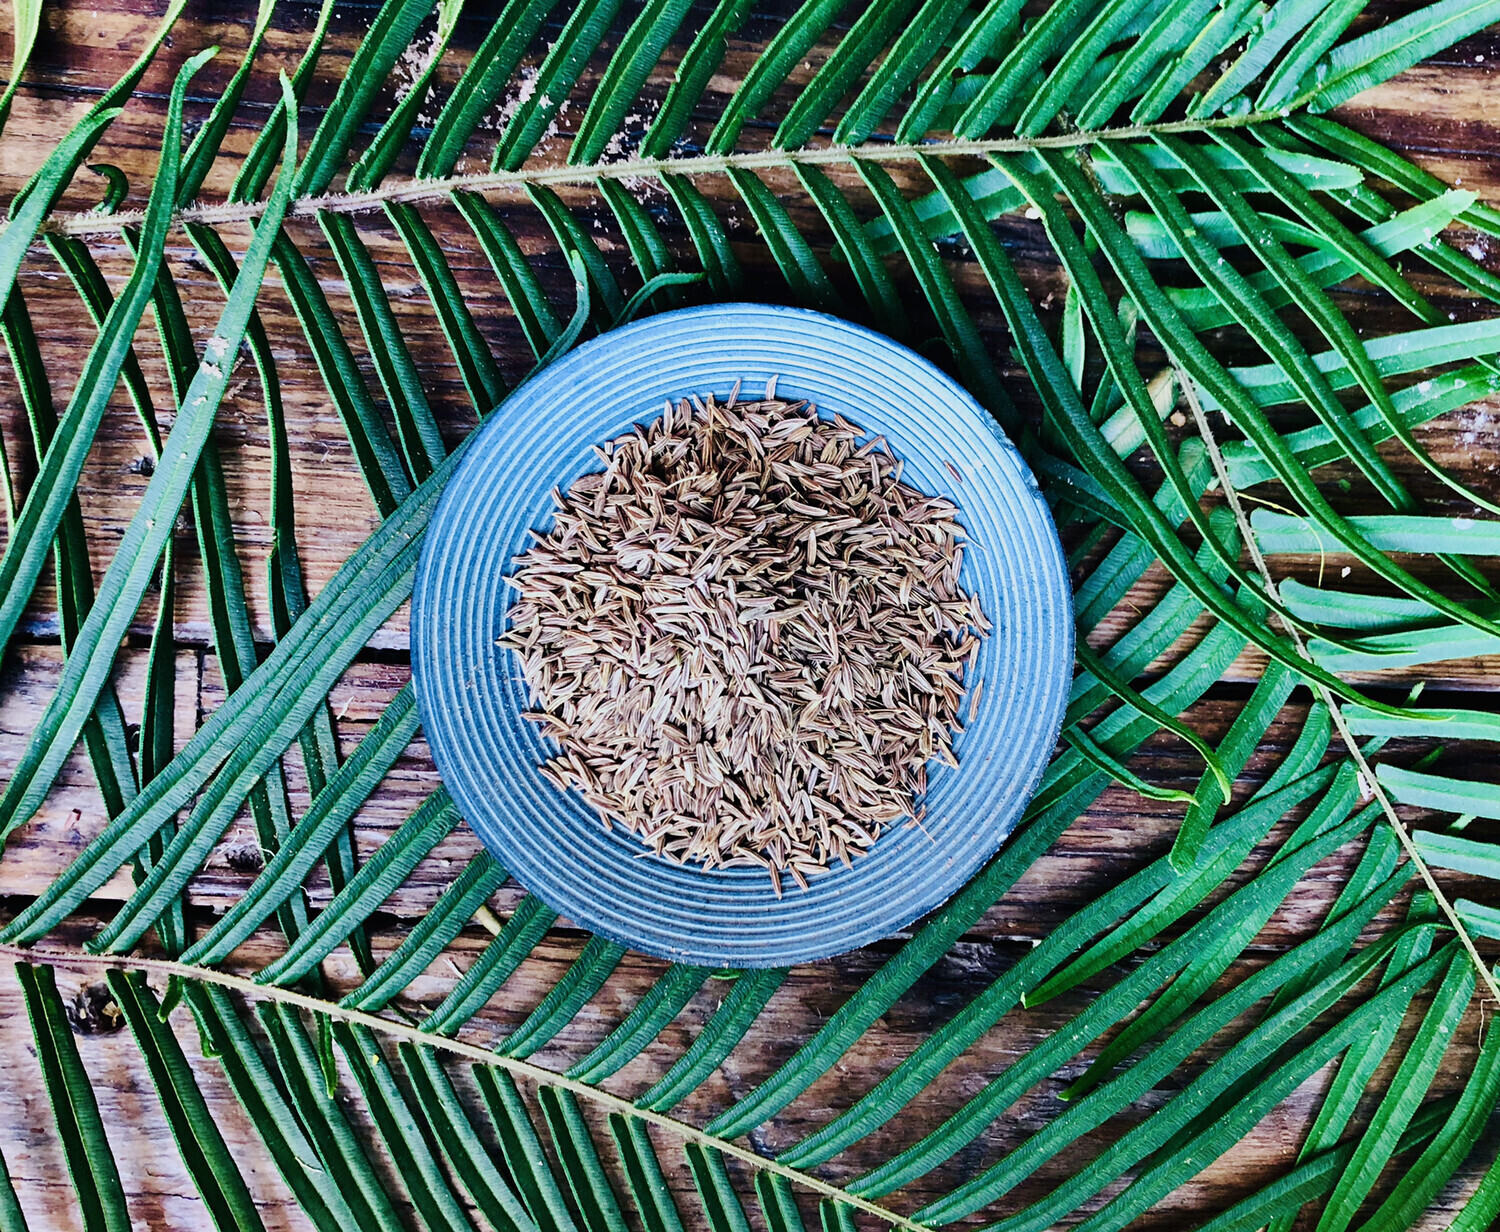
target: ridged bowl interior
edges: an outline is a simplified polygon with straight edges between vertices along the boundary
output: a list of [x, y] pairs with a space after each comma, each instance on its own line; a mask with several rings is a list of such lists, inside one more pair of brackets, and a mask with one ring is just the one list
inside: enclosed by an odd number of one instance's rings
[[[1071, 678], [1073, 625], [1066, 564], [1053, 523], [1031, 472], [988, 414], [946, 374], [905, 347], [845, 320], [786, 307], [734, 304], [671, 311], [607, 333], [558, 360], [484, 424], [442, 497], [424, 543], [412, 602], [412, 664], [423, 725], [444, 782], [470, 825], [522, 886], [575, 923], [625, 945], [677, 962], [730, 967], [782, 966], [848, 951], [898, 930], [944, 902], [982, 866], [1016, 825], [1056, 743]], [[712, 391], [722, 399], [741, 380], [744, 399], [758, 398], [773, 375], [778, 397], [807, 400], [885, 438], [905, 465], [904, 482], [955, 502], [969, 540], [960, 577], [995, 626], [978, 656], [980, 696], [974, 720], [955, 742], [958, 770], [932, 764], [922, 828], [898, 824], [849, 870], [837, 867], [802, 891], [788, 879], [780, 900], [761, 869], [704, 870], [659, 859], [619, 828], [607, 833], [576, 793], [559, 793], [537, 771], [552, 751], [522, 714], [528, 699], [516, 657], [497, 647], [513, 593], [502, 581], [533, 529], [551, 527], [551, 491], [600, 466], [590, 448], [660, 414], [664, 401]]]

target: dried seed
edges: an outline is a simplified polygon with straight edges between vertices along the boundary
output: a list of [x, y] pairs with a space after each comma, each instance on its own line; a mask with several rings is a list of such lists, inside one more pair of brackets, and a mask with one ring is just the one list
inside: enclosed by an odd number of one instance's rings
[[965, 677], [990, 626], [976, 601], [959, 588], [963, 535], [952, 503], [901, 483], [901, 464], [880, 437], [860, 444], [861, 430], [840, 417], [821, 421], [811, 405], [777, 400], [774, 377], [759, 402], [693, 397], [665, 407], [659, 418], [595, 449], [604, 470], [578, 478], [566, 494], [554, 492], [554, 529], [516, 559], [509, 629], [498, 643], [516, 652], [535, 709], [529, 716], [561, 751], [541, 768], [550, 784], [579, 791], [606, 827], [617, 822], [663, 858], [712, 866], [763, 867], [779, 896], [783, 872], [805, 890], [808, 877], [862, 855], [900, 818], [920, 819], [929, 758], [951, 765]]

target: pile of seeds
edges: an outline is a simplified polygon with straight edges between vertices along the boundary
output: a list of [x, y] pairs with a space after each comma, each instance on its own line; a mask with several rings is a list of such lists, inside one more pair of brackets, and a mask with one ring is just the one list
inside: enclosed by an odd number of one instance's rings
[[952, 504], [901, 483], [902, 463], [843, 418], [820, 419], [811, 405], [776, 400], [773, 380], [761, 402], [682, 402], [654, 422], [595, 449], [604, 467], [556, 493], [555, 527], [515, 561], [509, 631], [499, 642], [517, 652], [532, 696], [532, 718], [562, 749], [542, 770], [558, 789], [576, 788], [605, 822], [624, 826], [660, 856], [709, 866], [757, 865], [767, 869], [779, 895], [783, 872], [806, 889], [806, 877], [868, 850], [884, 829], [904, 817], [919, 825], [929, 759], [956, 766], [952, 746], [968, 669], [989, 626], [977, 602], [959, 588], [962, 532]]

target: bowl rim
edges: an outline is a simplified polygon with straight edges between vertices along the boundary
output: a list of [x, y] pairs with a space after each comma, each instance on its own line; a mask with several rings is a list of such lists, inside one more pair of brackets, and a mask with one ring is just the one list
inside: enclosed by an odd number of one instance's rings
[[[1028, 488], [1034, 500], [1013, 503], [1019, 521], [1034, 523], [1039, 545], [1051, 558], [1041, 587], [1063, 607], [1061, 619], [1049, 619], [1049, 656], [1055, 671], [1036, 691], [1052, 698], [1050, 712], [1031, 743], [1042, 751], [1025, 763], [1025, 783], [1015, 795], [1019, 800], [977, 860], [965, 853], [963, 876], [938, 878], [942, 886], [917, 909], [847, 932], [834, 945], [753, 954], [712, 942], [712, 929], [693, 945], [666, 944], [657, 937], [621, 928], [619, 918], [586, 901], [587, 885], [571, 888], [548, 876], [518, 877], [536, 896], [568, 918], [609, 940], [672, 960], [708, 966], [751, 967], [778, 966], [832, 956], [896, 932], [945, 903], [984, 868], [1009, 837], [1046, 770], [1059, 735], [1072, 676], [1074, 632], [1069, 572], [1056, 528], [1032, 471], [990, 413], [950, 375], [905, 345], [858, 324], [807, 309], [750, 303], [728, 303], [686, 308], [657, 314], [589, 339], [517, 387], [473, 433], [464, 457], [438, 500], [421, 552], [414, 583], [411, 620], [412, 668], [419, 715], [440, 776], [472, 829], [505, 866], [514, 870], [519, 845], [511, 830], [527, 828], [525, 815], [509, 829], [493, 816], [453, 737], [457, 716], [449, 714], [428, 671], [441, 643], [439, 615], [431, 608], [440, 552], [467, 485], [484, 482], [485, 441], [505, 441], [521, 432], [516, 415], [555, 399], [571, 375], [584, 371], [602, 356], [625, 353], [657, 335], [732, 320], [791, 329], [785, 346], [800, 345], [810, 361], [835, 344], [867, 358], [884, 352], [950, 413], [963, 417], [965, 429], [982, 427], [997, 453]], [[617, 415], [622, 428], [603, 428], [593, 440], [605, 440], [632, 423], [650, 422], [660, 412], [634, 404]], [[666, 864], [631, 837], [640, 859]], [[588, 468], [555, 479], [555, 487], [564, 488]], [[529, 526], [545, 524], [551, 507], [532, 514]], [[721, 874], [686, 865], [698, 878], [712, 878]], [[793, 885], [781, 903], [794, 902], [801, 893]], [[503, 574], [512, 572], [513, 556], [505, 557]]]

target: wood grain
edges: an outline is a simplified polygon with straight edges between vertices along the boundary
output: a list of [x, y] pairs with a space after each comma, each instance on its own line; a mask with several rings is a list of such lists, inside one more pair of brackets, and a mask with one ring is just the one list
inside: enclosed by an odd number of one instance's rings
[[[1112, 787], [825, 1077], [750, 1140], [772, 1153], [846, 1107], [1066, 916], [1169, 847], [1181, 810]], [[1500, 40], [1491, 30], [1355, 100], [1338, 117], [1490, 200], [1500, 201], [1500, 109], [1493, 86]], [[290, 436], [301, 558], [315, 592], [374, 527], [376, 515], [274, 269], [259, 303], [280, 368]], [[0, 147], [0, 199], [13, 192], [100, 92], [123, 72], [159, 17], [156, 0], [114, 0], [103, 10], [67, 0], [46, 6], [42, 35]], [[194, 1230], [212, 1226], [177, 1155], [134, 1048], [120, 1033], [79, 1037], [139, 1226]], [[13, 972], [0, 969], [0, 1145], [35, 1227], [78, 1227], [59, 1146], [52, 1134]], [[253, 2], [194, 3], [95, 157], [127, 171], [131, 208], [144, 204], [172, 73], [194, 49], [217, 42], [225, 52], [194, 81], [188, 119], [199, 120], [228, 79], [253, 22]], [[900, 936], [838, 959], [795, 969], [744, 1042], [680, 1112], [697, 1124], [745, 1093], [811, 1035], [901, 942]], [[265, 582], [269, 448], [258, 383], [244, 359], [215, 426], [258, 640], [271, 641]], [[1138, 1223], [1139, 1228], [1182, 1228], [1280, 1174], [1293, 1156], [1331, 1073], [1325, 1068], [1219, 1161]], [[0, 891], [13, 906], [38, 893], [106, 822], [85, 757], [75, 753], [38, 816], [9, 838], [0, 867]], [[457, 442], [477, 417], [397, 236], [378, 216], [360, 216], [359, 230], [375, 259], [447, 440]], [[963, 1056], [878, 1141], [884, 1154], [910, 1142], [1104, 987], [1112, 976], [1039, 1008], [1010, 1015]], [[96, 577], [102, 574], [147, 482], [145, 438], [122, 392], [116, 393], [79, 486]], [[9, 774], [58, 675], [54, 592], [45, 580], [0, 668], [0, 774]], [[223, 700], [191, 523], [177, 524], [177, 742]], [[533, 358], [484, 258], [452, 209], [423, 206], [507, 381], [520, 380]], [[202, 1061], [192, 1025], [180, 1014], [173, 1022], [271, 1231], [306, 1227], [213, 1062]], [[973, 1174], [1061, 1110], [1058, 1093], [1098, 1049], [1099, 1043], [1034, 1089], [952, 1161], [892, 1200], [906, 1211]], [[256, 76], [201, 197], [220, 200], [274, 100], [274, 71], [293, 68], [316, 10], [307, 3], [279, 5]], [[409, 675], [404, 607], [339, 682], [330, 699], [346, 757]], [[38, 245], [20, 279], [50, 372], [77, 373], [94, 333], [55, 261]], [[1352, 845], [1314, 868], [1223, 982], [1226, 988], [1310, 934], [1360, 854]], [[493, 1042], [520, 1023], [581, 949], [584, 937], [563, 920], [465, 1032], [475, 1043]], [[432, 852], [371, 921], [377, 956], [393, 950], [480, 848], [461, 826]], [[1488, 494], [1500, 469], [1500, 399], [1486, 399], [1420, 430], [1436, 459]], [[630, 1010], [664, 966], [632, 953], [583, 1012], [537, 1059], [560, 1069], [585, 1054]], [[368, 857], [439, 783], [426, 746], [418, 738], [355, 821], [357, 846]], [[243, 857], [254, 827], [241, 815], [188, 890], [194, 918], [203, 923], [239, 899], [254, 876]], [[724, 994], [711, 980], [660, 1037], [606, 1086], [622, 1095], [637, 1095], [683, 1051]], [[571, 310], [571, 279], [552, 236], [516, 193], [495, 198], [561, 315]], [[1403, 690], [1417, 681], [1484, 708], [1500, 683], [1500, 656], [1394, 672], [1379, 682]], [[948, 265], [1018, 403], [1036, 411], [998, 313], [972, 261]], [[999, 229], [1049, 322], [1060, 312], [1063, 282], [1037, 224], [1011, 217]], [[726, 181], [699, 182], [724, 217], [755, 298], [789, 298]], [[792, 6], [785, 1], [763, 7], [734, 40], [694, 127], [696, 137]], [[437, 1004], [490, 938], [471, 924], [399, 1001], [412, 1014]], [[1186, 720], [1212, 741], [1221, 738], [1264, 663], [1248, 652]], [[223, 299], [190, 248], [174, 235], [167, 254], [199, 340], [211, 329]], [[1165, 1096], [1161, 1091], [1008, 1194], [990, 1218], [1039, 1196]], [[1151, 782], [1191, 789], [1202, 765], [1181, 741], [1159, 734], [1131, 762]], [[1300, 692], [1273, 726], [1236, 790], [1241, 800], [1274, 768], [1296, 734], [1308, 701]], [[153, 602], [141, 608], [114, 681], [130, 722], [137, 722]], [[290, 224], [342, 321], [354, 321], [347, 288], [314, 223]], [[23, 410], [10, 377], [0, 373], [0, 431], [24, 486], [31, 469]], [[775, 121], [832, 47], [831, 38], [812, 51], [741, 141], [749, 148], [768, 143]], [[1104, 646], [1131, 626], [1168, 586], [1155, 566], [1093, 635]], [[479, 2], [463, 18], [436, 88], [446, 92], [488, 28], [496, 5]], [[1488, 1010], [1475, 999], [1434, 1092], [1455, 1091], [1469, 1070]], [[351, 3], [335, 10], [324, 65], [334, 75], [345, 65], [373, 9]], [[121, 872], [57, 938], [79, 944], [111, 914], [131, 888]], [[1340, 304], [1367, 330], [1406, 328], [1393, 309], [1357, 283], [1340, 290]], [[148, 320], [135, 341], [164, 429], [172, 407], [159, 348]], [[601, 200], [572, 188], [563, 192], [607, 255], [623, 244]], [[1470, 512], [1390, 447], [1383, 453], [1432, 511]], [[1445, 1227], [1494, 1151], [1484, 1148], [1421, 1226]], [[1458, 320], [1486, 314], [1484, 304], [1417, 270], [1418, 285]], [[785, 176], [766, 178], [808, 236], [827, 242], [826, 228]], [[540, 158], [560, 163], [593, 78], [586, 76]], [[231, 958], [230, 970], [254, 971], [280, 952], [276, 934], [264, 929]], [[116, 291], [130, 269], [124, 244], [104, 237], [90, 244]], [[908, 276], [898, 277], [925, 352], [938, 333]], [[1491, 753], [1459, 744], [1438, 765], [1481, 776]], [[825, 1175], [843, 1181], [876, 1161], [865, 1146], [833, 1161]], [[683, 47], [674, 44], [651, 78], [643, 111], [659, 100]], [[358, 982], [351, 958], [342, 948], [324, 965], [335, 992]], [[84, 174], [68, 191], [65, 209], [91, 207], [102, 183]], [[1261, 868], [1293, 822], [1280, 823], [1231, 883]], [[307, 807], [306, 781], [294, 749], [285, 766], [295, 812]], [[351, 323], [347, 334], [373, 397], [382, 398], [364, 343]], [[665, 208], [660, 219], [671, 246], [691, 265], [686, 233]], [[1471, 256], [1500, 273], [1493, 240], [1464, 235]], [[1449, 892], [1494, 901], [1484, 882], [1452, 875]], [[1163, 672], [1202, 635], [1195, 627], [1148, 674]], [[503, 917], [523, 895], [512, 883], [490, 901]], [[313, 907], [325, 905], [330, 891], [321, 869], [308, 883]], [[1340, 501], [1349, 512], [1377, 511], [1358, 487]], [[674, 1180], [687, 1184], [676, 1149], [657, 1142]], [[1367, 930], [1373, 938], [1404, 911], [1403, 897]], [[869, 200], [848, 172], [834, 173], [861, 209]], [[1368, 26], [1400, 11], [1377, 2], [1359, 20]], [[925, 188], [914, 168], [891, 168], [910, 192]], [[332, 97], [325, 81], [307, 99], [314, 114]], [[854, 290], [838, 267], [831, 274], [853, 306]], [[1332, 466], [1319, 474], [1332, 485], [1353, 473]], [[241, 251], [249, 231], [229, 228], [226, 240]], [[479, 140], [460, 171], [484, 165]], [[1208, 1048], [1184, 1072], [1192, 1074], [1217, 1054]], [[1318, 565], [1288, 562], [1303, 577]], [[53, 390], [60, 411], [70, 390]]]

